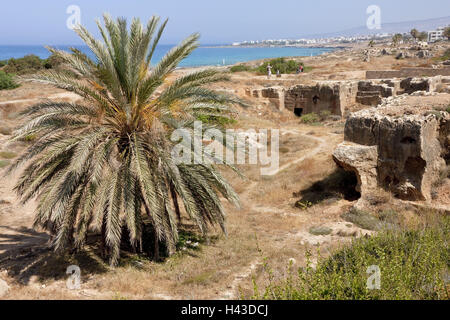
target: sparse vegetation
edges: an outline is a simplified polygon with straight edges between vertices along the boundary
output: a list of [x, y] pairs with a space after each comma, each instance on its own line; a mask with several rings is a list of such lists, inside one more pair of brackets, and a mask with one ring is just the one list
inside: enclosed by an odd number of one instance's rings
[[327, 227], [321, 226], [314, 226], [309, 229], [309, 233], [313, 235], [319, 236], [320, 235], [328, 235], [332, 233], [332, 229], [331, 229]]
[[[255, 282], [253, 299], [298, 300], [390, 300], [439, 299], [446, 300], [450, 299], [448, 284], [450, 250], [448, 246], [450, 226], [448, 215], [439, 218], [437, 222], [423, 225], [418, 228], [395, 230], [385, 230], [374, 236], [361, 238], [353, 241], [351, 245], [337, 251], [327, 258], [319, 258], [318, 266], [314, 268], [311, 261], [312, 253], [307, 251], [306, 258], [306, 267], [294, 272], [291, 265], [288, 271], [288, 276], [282, 280], [275, 280], [267, 262], [265, 268], [269, 283], [261, 292]], [[368, 276], [367, 271], [369, 266], [378, 266], [380, 270], [380, 290], [371, 290], [367, 288]]]
[[40, 70], [44, 68], [42, 59], [35, 55], [28, 55], [24, 57], [16, 59], [14, 58], [9, 59], [7, 64], [3, 70], [7, 73], [17, 74], [21, 75], [26, 74], [33, 73]]
[[17, 157], [17, 154], [13, 152], [7, 151], [1, 151], [0, 154], [0, 158], [5, 159], [13, 159]]
[[320, 116], [316, 113], [312, 112], [314, 113], [310, 113], [303, 115], [300, 117], [300, 121], [305, 124], [312, 124], [320, 122]]
[[[278, 69], [281, 74], [289, 74], [296, 73], [300, 65], [304, 66], [305, 65], [301, 62], [297, 62], [294, 60], [282, 58], [276, 58], [278, 59], [273, 59], [264, 63], [259, 67], [257, 68], [257, 72], [260, 74], [267, 74], [267, 66], [270, 64], [272, 67], [272, 73], [276, 73]], [[305, 67], [304, 68], [304, 72], [306, 72], [310, 70]]]
[[14, 75], [8, 74], [1, 70], [0, 71], [0, 90], [14, 89], [18, 87], [19, 87], [19, 85], [14, 79]]
[[235, 65], [230, 68], [230, 72], [234, 73], [239, 72], [248, 72], [253, 70], [252, 68], [246, 65]]
[[401, 40], [402, 42], [403, 38], [402, 34], [395, 34], [392, 39], [392, 43], [395, 47], [396, 46], [400, 43]]
[[4, 66], [3, 71], [9, 74], [17, 74], [19, 75], [32, 74], [45, 69], [55, 69], [59, 67], [64, 61], [57, 55], [51, 54], [49, 58], [43, 59], [35, 55], [28, 55], [21, 58], [12, 58], [8, 60], [3, 62]]
[[10, 161], [8, 160], [1, 160], [0, 158], [0, 168], [4, 168], [10, 165]]
[[446, 27], [448, 28], [445, 28], [444, 32], [443, 34], [445, 38], [446, 36], [449, 41], [450, 39], [450, 27]]
[[376, 230], [380, 228], [380, 220], [370, 213], [366, 211], [361, 210], [354, 208], [353, 208], [348, 212], [343, 214], [342, 217], [345, 221], [353, 223], [359, 227], [368, 230]]
[[314, 112], [305, 114], [300, 117], [300, 119], [301, 123], [308, 124], [317, 124], [324, 121], [328, 120], [331, 116], [332, 115], [330, 111], [326, 110], [322, 111], [318, 114]]

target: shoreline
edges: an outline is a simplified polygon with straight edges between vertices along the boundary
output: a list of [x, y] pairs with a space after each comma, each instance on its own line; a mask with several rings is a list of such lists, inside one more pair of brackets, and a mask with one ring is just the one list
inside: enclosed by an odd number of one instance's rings
[[[268, 60], [277, 58], [294, 59], [298, 59], [310, 57], [310, 55], [283, 55], [280, 51], [280, 55], [265, 58], [261, 58], [255, 57], [255, 59], [250, 59], [248, 60], [244, 58], [240, 60], [233, 63], [221, 64], [214, 64], [206, 62], [200, 65], [187, 65], [178, 67], [177, 70], [195, 69], [204, 68], [228, 68], [236, 65], [243, 64], [252, 64], [262, 62]], [[198, 48], [209, 49], [217, 49], [224, 48], [237, 49], [244, 48], [267, 49], [283, 48], [290, 49], [325, 49], [327, 50], [319, 53], [313, 56], [321, 56], [321, 55], [346, 49], [346, 47], [338, 46], [333, 47], [331, 46], [266, 46], [250, 46], [246, 47], [242, 46], [222, 45], [214, 46], [211, 45], [207, 46], [201, 46]], [[13, 59], [19, 59], [29, 55], [34, 55], [38, 56], [41, 60], [45, 60], [45, 58], [41, 58], [38, 53], [34, 52], [28, 52], [21, 57]], [[13, 58], [8, 58], [6, 59], [0, 59], [2, 61], [7, 61]], [[26, 46], [16, 46], [19, 47], [28, 47]]]

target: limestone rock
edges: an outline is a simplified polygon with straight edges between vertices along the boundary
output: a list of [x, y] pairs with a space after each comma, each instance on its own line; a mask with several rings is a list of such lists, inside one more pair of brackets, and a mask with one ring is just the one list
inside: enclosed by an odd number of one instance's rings
[[349, 142], [344, 142], [337, 147], [333, 154], [334, 161], [341, 167], [348, 171], [351, 171], [355, 173], [358, 181], [357, 191], [361, 193], [362, 197], [369, 193], [377, 187], [377, 171], [376, 173], [378, 153], [376, 146], [366, 146]]
[[4, 297], [5, 296], [9, 293], [10, 288], [6, 282], [4, 280], [0, 279], [0, 298]]
[[446, 112], [436, 112], [429, 114], [419, 109], [405, 111], [399, 107], [388, 105], [387, 106], [363, 110], [350, 115], [346, 122], [345, 131], [345, 142], [337, 147], [333, 155], [335, 162], [344, 169], [355, 172], [358, 178], [359, 188], [363, 196], [378, 186], [391, 191], [399, 198], [406, 200], [431, 200], [431, 185], [437, 180], [441, 169], [445, 166], [445, 159], [449, 155], [447, 137], [450, 132], [450, 115]]

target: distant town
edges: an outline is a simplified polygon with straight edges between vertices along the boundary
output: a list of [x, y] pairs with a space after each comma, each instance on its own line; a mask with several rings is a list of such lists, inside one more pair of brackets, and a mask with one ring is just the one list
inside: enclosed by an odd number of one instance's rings
[[[343, 36], [326, 38], [317, 38], [309, 39], [305, 38], [297, 39], [279, 39], [257, 40], [252, 40], [240, 42], [234, 42], [231, 46], [241, 46], [245, 47], [252, 46], [283, 46], [290, 47], [313, 46], [341, 45], [358, 43], [359, 42], [364, 42], [372, 40], [378, 40], [382, 41], [391, 40], [396, 33], [379, 33], [379, 34], [372, 35]], [[440, 27], [434, 30], [419, 32], [417, 36], [419, 40], [433, 43], [434, 42], [445, 40], [448, 38], [444, 36], [445, 29], [450, 27], [450, 25]], [[400, 33], [404, 39], [411, 39], [414, 37], [409, 33]]]

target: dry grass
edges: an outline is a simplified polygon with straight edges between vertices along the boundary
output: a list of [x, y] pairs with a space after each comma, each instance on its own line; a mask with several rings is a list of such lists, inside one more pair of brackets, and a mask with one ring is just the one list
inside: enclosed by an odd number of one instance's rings
[[7, 151], [0, 151], [0, 158], [3, 159], [13, 159], [17, 157], [17, 154], [13, 152]]

